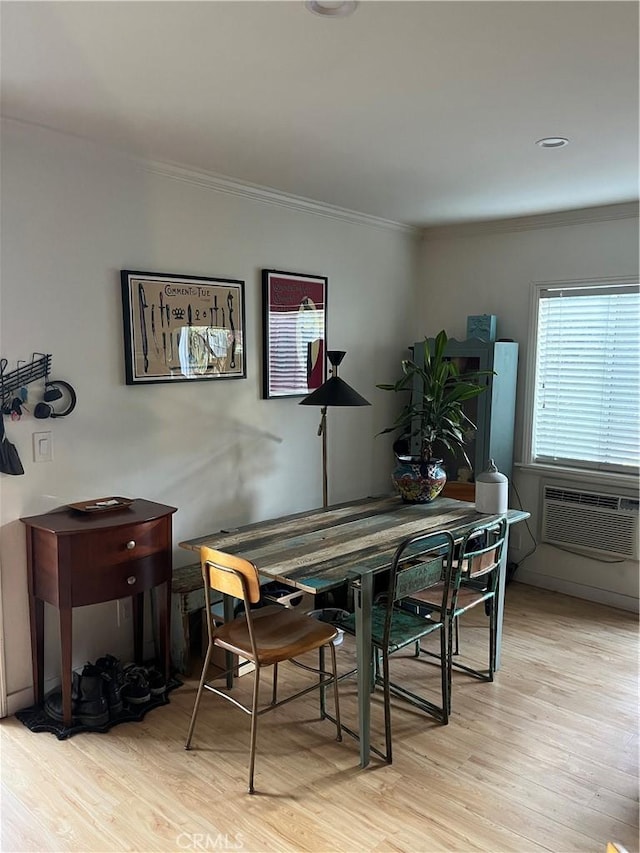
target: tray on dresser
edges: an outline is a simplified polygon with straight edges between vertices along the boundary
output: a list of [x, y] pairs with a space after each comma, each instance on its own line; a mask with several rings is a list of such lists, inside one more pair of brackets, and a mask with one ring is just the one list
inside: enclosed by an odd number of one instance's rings
[[70, 508], [81, 512], [94, 514], [127, 508], [133, 503], [132, 499], [122, 497], [110, 496], [81, 502], [68, 504]]

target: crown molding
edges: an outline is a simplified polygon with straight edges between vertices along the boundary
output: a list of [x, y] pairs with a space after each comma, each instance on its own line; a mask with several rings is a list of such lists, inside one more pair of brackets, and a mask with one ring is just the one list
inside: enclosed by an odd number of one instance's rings
[[196, 169], [168, 161], [159, 161], [135, 155], [120, 148], [79, 135], [65, 132], [37, 123], [24, 121], [5, 115], [0, 117], [0, 125], [13, 125], [42, 133], [73, 140], [120, 158], [148, 173], [195, 185], [203, 188], [342, 222], [404, 233], [427, 241], [436, 239], [515, 232], [639, 217], [639, 205], [637, 201], [527, 216], [474, 222], [463, 222], [444, 225], [422, 226], [390, 220], [283, 192], [276, 189], [243, 181], [212, 172]]
[[130, 158], [144, 170], [167, 178], [192, 184], [211, 190], [282, 207], [288, 209], [349, 223], [419, 235], [422, 229], [411, 225], [366, 214], [283, 192], [275, 189], [231, 178], [215, 173], [196, 170], [174, 163], [138, 158]]
[[454, 224], [443, 226], [425, 227], [422, 231], [422, 239], [427, 241], [436, 239], [517, 232], [633, 218], [639, 218], [639, 201], [623, 203], [568, 210], [522, 217]]
[[283, 192], [276, 189], [243, 181], [212, 172], [200, 170], [170, 161], [159, 161], [133, 154], [123, 149], [77, 134], [61, 131], [42, 124], [17, 119], [3, 114], [0, 118], [0, 125], [14, 126], [43, 134], [50, 134], [62, 139], [70, 139], [119, 158], [146, 172], [218, 192], [282, 207], [287, 209], [358, 225], [400, 232], [419, 237], [422, 229], [409, 224], [374, 216]]

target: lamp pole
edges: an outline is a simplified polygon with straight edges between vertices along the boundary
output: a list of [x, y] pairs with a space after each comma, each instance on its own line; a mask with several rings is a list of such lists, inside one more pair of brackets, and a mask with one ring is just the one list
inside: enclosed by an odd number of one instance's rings
[[318, 434], [322, 439], [322, 477], [323, 499], [323, 508], [328, 507], [328, 488], [327, 465], [327, 438], [326, 434], [327, 426], [327, 407], [326, 405], [321, 408], [321, 418], [318, 430]]
[[321, 407], [321, 420], [316, 434], [322, 438], [322, 472], [323, 508], [327, 508], [328, 504], [327, 442], [327, 406], [366, 406], [371, 404], [346, 383], [338, 377], [338, 367], [347, 352], [329, 350], [326, 355], [331, 365], [329, 378], [317, 389], [300, 402], [301, 405], [315, 405]]

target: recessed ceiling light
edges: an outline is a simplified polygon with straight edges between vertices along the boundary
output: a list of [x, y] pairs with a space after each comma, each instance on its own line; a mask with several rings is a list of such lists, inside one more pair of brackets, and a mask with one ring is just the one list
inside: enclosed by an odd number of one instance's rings
[[567, 138], [557, 137], [547, 137], [536, 141], [536, 145], [537, 145], [543, 148], [559, 148], [564, 147], [569, 144], [569, 140]]
[[355, 0], [345, 0], [334, 2], [330, 2], [330, 0], [308, 0], [305, 3], [306, 8], [313, 13], [319, 15], [326, 17], [344, 17], [352, 14], [355, 10], [358, 4]]

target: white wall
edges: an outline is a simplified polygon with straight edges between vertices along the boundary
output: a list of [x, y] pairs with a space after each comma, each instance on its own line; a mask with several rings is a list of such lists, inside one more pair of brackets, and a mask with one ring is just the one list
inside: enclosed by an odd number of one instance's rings
[[[528, 222], [519, 221], [426, 231], [422, 242], [420, 285], [417, 315], [422, 321], [416, 339], [445, 327], [452, 337], [466, 339], [466, 316], [485, 313], [498, 315], [498, 338], [510, 338], [520, 342], [515, 447], [515, 461], [522, 461], [524, 425], [524, 411], [531, 283], [535, 281], [552, 281], [638, 275], [638, 218], [629, 207], [602, 209], [599, 220], [579, 222], [599, 215], [596, 211], [537, 218]], [[516, 572], [519, 580], [632, 610], [638, 610], [638, 563], [630, 561], [612, 563], [576, 556], [547, 545], [540, 545]], [[534, 536], [538, 538], [540, 485], [542, 479], [565, 480], [560, 476], [549, 477], [527, 469], [516, 469], [513, 478], [524, 508], [533, 513], [529, 525]], [[637, 495], [637, 482], [624, 487], [619, 480], [583, 478], [572, 483], [584, 487]], [[515, 547], [510, 556], [516, 562], [532, 548], [531, 538], [523, 524], [513, 530]], [[511, 505], [517, 507], [517, 499], [512, 490]], [[576, 224], [554, 224], [560, 220]]]
[[[17, 423], [5, 419], [9, 438], [17, 445], [26, 473], [22, 477], [0, 476], [2, 542], [0, 551], [9, 712], [32, 701], [24, 526], [17, 520], [70, 502], [109, 495], [143, 497], [179, 507], [174, 519], [174, 542], [215, 530], [321, 505], [319, 409], [298, 406], [298, 399], [261, 400], [261, 268], [275, 268], [328, 276], [328, 344], [348, 351], [340, 375], [374, 404], [370, 407], [329, 411], [329, 489], [331, 502], [388, 490], [392, 461], [389, 437], [375, 437], [389, 421], [394, 400], [374, 387], [396, 373], [400, 352], [410, 339], [406, 332], [416, 260], [416, 239], [406, 230], [351, 222], [221, 192], [204, 185], [155, 174], [117, 155], [81, 141], [10, 122], [2, 122], [1, 355], [9, 360], [8, 370], [37, 351], [52, 353], [52, 377], [69, 381], [77, 389], [78, 407], [68, 418], [42, 421], [27, 415]], [[245, 280], [247, 379], [130, 387], [125, 385], [119, 270], [124, 268]], [[74, 667], [107, 652], [131, 654], [130, 625], [117, 629], [114, 602], [74, 610]], [[47, 607], [46, 662], [47, 687], [57, 679], [60, 664], [54, 609]], [[53, 433], [54, 461], [37, 465], [32, 462], [32, 432], [45, 429]], [[193, 556], [175, 546], [174, 564], [186, 564]], [[42, 395], [38, 382], [30, 388], [32, 406]]]
[[[9, 713], [32, 701], [24, 528], [18, 519], [73, 501], [114, 494], [145, 498], [175, 505], [174, 542], [210, 531], [321, 504], [320, 447], [316, 434], [319, 412], [290, 400], [261, 400], [260, 270], [265, 266], [329, 276], [328, 344], [349, 351], [340, 374], [375, 405], [367, 408], [329, 412], [329, 498], [334, 501], [387, 490], [392, 463], [389, 437], [374, 437], [392, 420], [393, 396], [375, 390], [375, 383], [396, 377], [399, 357], [409, 343], [442, 328], [464, 339], [467, 314], [496, 313], [500, 335], [521, 342], [516, 458], [521, 456], [530, 281], [638, 274], [638, 218], [512, 231], [453, 229], [429, 232], [418, 253], [408, 232], [306, 212], [214, 190], [209, 186], [164, 176], [90, 144], [11, 122], [2, 122], [2, 226], [0, 298], [0, 355], [9, 359], [9, 369], [35, 351], [53, 354], [52, 376], [72, 382], [78, 393], [78, 408], [67, 419], [4, 421], [26, 469], [23, 477], [0, 476], [0, 557]], [[122, 268], [244, 279], [246, 286], [248, 379], [125, 387], [119, 276]], [[519, 579], [633, 609], [637, 608], [638, 564], [602, 565], [541, 545], [517, 572]], [[117, 628], [114, 603], [74, 610], [74, 666], [105, 653], [131, 654], [130, 625]], [[531, 529], [537, 534], [539, 475], [521, 471], [514, 479], [524, 506], [532, 512]], [[48, 607], [45, 661], [48, 687], [58, 679], [59, 665], [55, 611]], [[31, 434], [44, 428], [53, 432], [54, 462], [32, 463]], [[523, 525], [515, 560], [530, 549]], [[190, 555], [175, 546], [174, 564], [190, 563]], [[32, 406], [43, 389], [30, 387]]]

